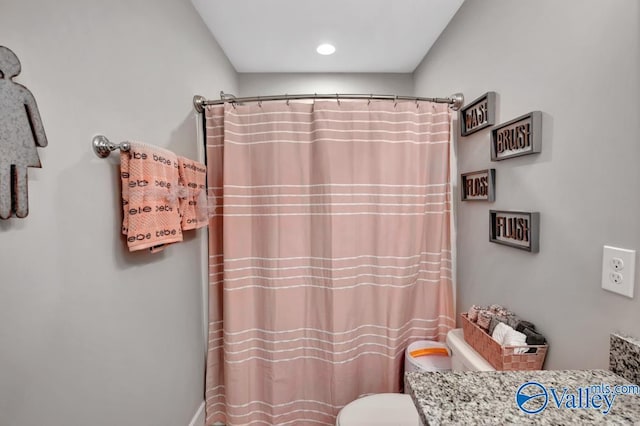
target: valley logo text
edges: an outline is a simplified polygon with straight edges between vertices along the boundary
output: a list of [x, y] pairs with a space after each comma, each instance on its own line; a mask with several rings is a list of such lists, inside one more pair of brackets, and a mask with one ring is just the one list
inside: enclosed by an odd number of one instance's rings
[[618, 385], [600, 384], [576, 388], [575, 390], [566, 388], [558, 389], [551, 387], [547, 387], [535, 381], [530, 381], [521, 385], [516, 392], [516, 403], [521, 410], [528, 414], [536, 414], [540, 413], [546, 409], [550, 402], [558, 408], [575, 409], [593, 409], [601, 411], [606, 416], [610, 411], [617, 395], [626, 394], [640, 395], [640, 386], [636, 385]]

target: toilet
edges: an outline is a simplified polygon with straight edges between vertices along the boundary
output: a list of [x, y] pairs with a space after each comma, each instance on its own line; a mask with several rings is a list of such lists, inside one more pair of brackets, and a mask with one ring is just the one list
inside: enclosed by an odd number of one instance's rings
[[[339, 412], [336, 422], [336, 426], [381, 426], [385, 425], [404, 426], [422, 426], [418, 413], [410, 396], [406, 394], [390, 393], [383, 393], [360, 398], [348, 404]], [[451, 369], [455, 371], [491, 371], [496, 370], [464, 340], [462, 329], [453, 329], [447, 335], [446, 342], [451, 354]]]

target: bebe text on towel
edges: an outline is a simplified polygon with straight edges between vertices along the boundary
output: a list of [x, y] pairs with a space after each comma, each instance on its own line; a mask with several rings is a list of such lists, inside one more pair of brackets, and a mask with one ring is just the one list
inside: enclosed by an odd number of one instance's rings
[[36, 147], [45, 147], [48, 143], [34, 97], [26, 87], [12, 81], [21, 71], [20, 61], [14, 53], [6, 47], [0, 45], [0, 219], [8, 219], [14, 213], [19, 219], [28, 216], [27, 167], [42, 168]]

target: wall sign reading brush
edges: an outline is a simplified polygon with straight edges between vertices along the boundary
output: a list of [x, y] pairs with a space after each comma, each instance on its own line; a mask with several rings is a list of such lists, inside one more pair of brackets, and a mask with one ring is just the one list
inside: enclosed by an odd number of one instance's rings
[[540, 111], [534, 111], [497, 126], [492, 129], [491, 134], [491, 161], [498, 161], [514, 157], [541, 152], [541, 144], [542, 116]]
[[539, 212], [504, 211], [490, 210], [490, 241], [496, 243], [520, 249], [534, 253], [539, 252]]
[[496, 96], [495, 92], [487, 92], [460, 110], [461, 135], [466, 136], [476, 132], [484, 128], [491, 126], [495, 124]]
[[489, 169], [461, 174], [462, 192], [462, 201], [486, 201], [491, 202], [495, 201], [495, 169]]

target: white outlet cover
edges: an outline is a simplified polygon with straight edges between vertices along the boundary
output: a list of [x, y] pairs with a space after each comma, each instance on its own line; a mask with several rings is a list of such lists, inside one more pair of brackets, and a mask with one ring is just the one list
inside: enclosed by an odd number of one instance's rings
[[[630, 298], [633, 298], [634, 291], [635, 265], [636, 251], [608, 246], [605, 245], [603, 250], [602, 271], [602, 288], [609, 291], [623, 295]], [[616, 271], [612, 265], [612, 259], [615, 258], [622, 260], [624, 267]], [[612, 273], [619, 274], [622, 278], [621, 282], [615, 283], [616, 280], [612, 279]]]

